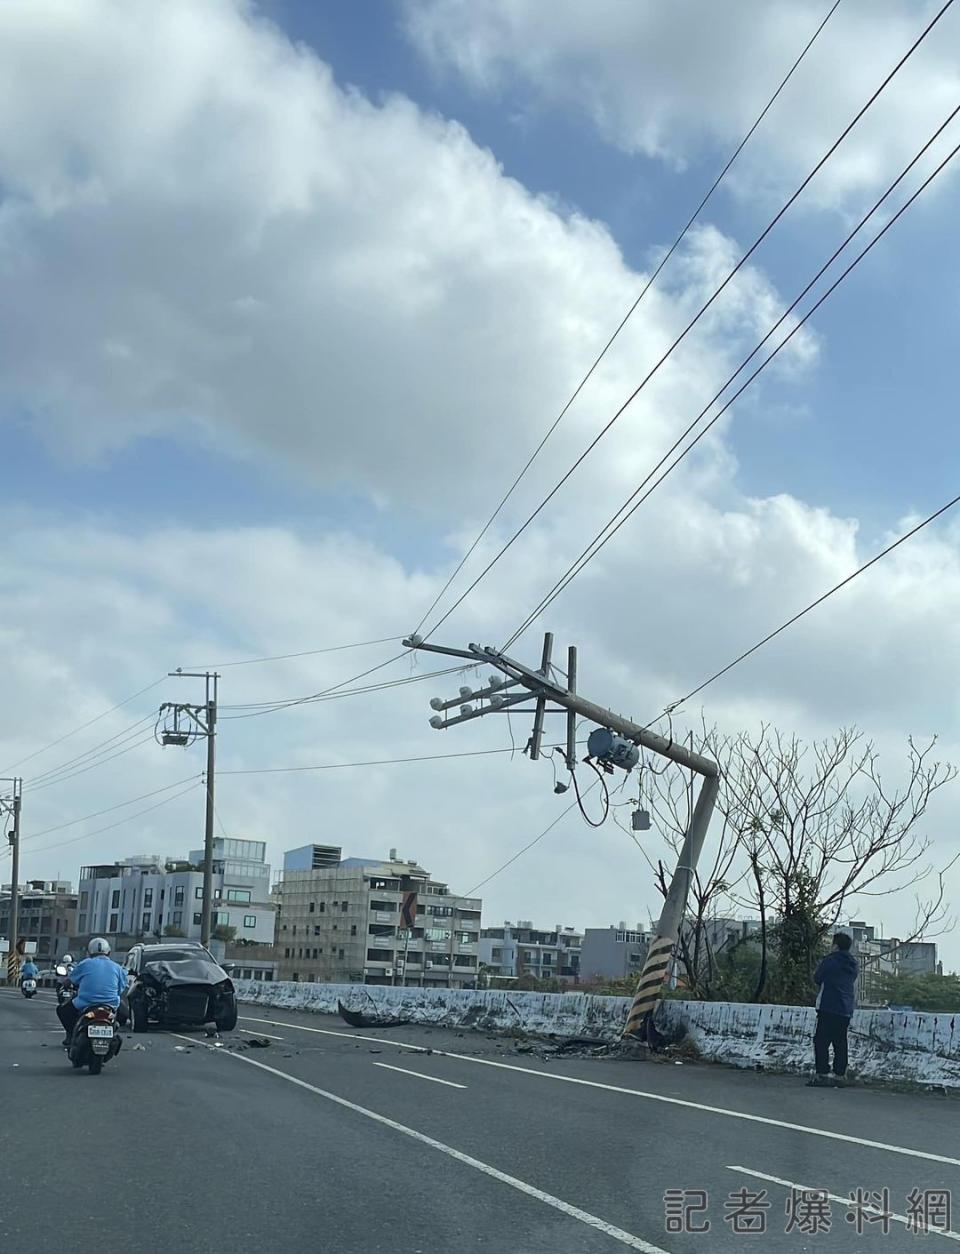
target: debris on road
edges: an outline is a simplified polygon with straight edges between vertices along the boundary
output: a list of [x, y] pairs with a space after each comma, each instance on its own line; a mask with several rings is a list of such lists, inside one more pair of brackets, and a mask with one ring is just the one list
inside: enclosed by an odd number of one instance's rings
[[271, 1046], [271, 1041], [267, 1038], [263, 1037], [261, 1038], [248, 1038], [246, 1042], [247, 1045], [253, 1048], [267, 1048]]

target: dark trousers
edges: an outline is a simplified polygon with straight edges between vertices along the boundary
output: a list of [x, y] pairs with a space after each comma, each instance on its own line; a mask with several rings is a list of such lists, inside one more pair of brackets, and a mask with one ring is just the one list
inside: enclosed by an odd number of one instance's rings
[[830, 1070], [829, 1051], [833, 1046], [833, 1072], [838, 1077], [843, 1077], [846, 1073], [848, 1058], [847, 1035], [850, 1018], [830, 1012], [818, 1011], [816, 1032], [814, 1036], [815, 1066], [817, 1075], [828, 1075]]
[[71, 1038], [80, 1013], [72, 999], [66, 1001], [55, 1009], [59, 1019], [64, 1028], [67, 1039]]

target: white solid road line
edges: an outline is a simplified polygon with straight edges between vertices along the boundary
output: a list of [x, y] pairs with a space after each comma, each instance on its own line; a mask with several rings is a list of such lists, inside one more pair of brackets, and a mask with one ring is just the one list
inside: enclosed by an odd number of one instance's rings
[[[817, 1192], [831, 1201], [849, 1208], [853, 1204], [850, 1196], [844, 1197], [830, 1193], [822, 1189], [815, 1189], [810, 1186], [800, 1184], [738, 1165], [728, 1165], [726, 1169], [782, 1186], [798, 1193], [808, 1193]], [[960, 1233], [950, 1230], [939, 1230], [931, 1229], [925, 1235], [937, 1235], [960, 1242]], [[906, 1216], [887, 1211], [888, 1219], [904, 1225], [909, 1225], [912, 1221]], [[879, 1217], [884, 1213], [880, 1208], [864, 1205], [857, 1208], [864, 1212]]]
[[[642, 1254], [670, 1254], [664, 1250], [581, 1209], [427, 1135], [387, 1117], [247, 1056], [220, 1050], [219, 1053], [253, 1066], [310, 1092], [315, 1095], [423, 1144], [568, 1216]], [[181, 1036], [181, 1040], [192, 1040]]]
[[374, 1062], [373, 1065], [379, 1067], [432, 1082], [462, 1090], [467, 1088], [468, 1086], [456, 1083], [436, 1077], [427, 1075], [403, 1068], [380, 1062]]
[[[901, 1155], [960, 1167], [960, 1158], [910, 1148], [809, 1126], [654, 1093], [534, 1069], [431, 1048], [435, 1055], [565, 1083], [589, 1087], [744, 1121], [769, 1126]], [[262, 1022], [291, 1029], [339, 1037], [384, 1043], [386, 1038], [314, 1028], [290, 1023], [265, 1019], [254, 1019], [249, 1021]], [[387, 1043], [419, 1052], [427, 1052], [427, 1047], [391, 1039]]]

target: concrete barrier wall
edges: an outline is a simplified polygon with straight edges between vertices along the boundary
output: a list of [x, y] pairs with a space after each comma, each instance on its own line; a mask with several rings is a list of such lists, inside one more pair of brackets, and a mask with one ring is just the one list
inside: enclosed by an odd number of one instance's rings
[[[592, 1037], [612, 1041], [619, 1037], [631, 999], [576, 994], [547, 994], [513, 991], [478, 991], [300, 983], [236, 981], [241, 1001], [272, 1007], [336, 1014], [339, 1000], [352, 1010], [428, 1025], [499, 1032], [518, 1030], [531, 1035]], [[742, 1067], [801, 1072], [811, 1071], [815, 1010], [805, 1007], [666, 1000], [656, 1012], [658, 1029], [672, 1040], [686, 1035], [706, 1060]], [[912, 1082], [960, 1089], [960, 1016], [865, 1010], [856, 1012], [850, 1028], [850, 1066], [865, 1079]]]

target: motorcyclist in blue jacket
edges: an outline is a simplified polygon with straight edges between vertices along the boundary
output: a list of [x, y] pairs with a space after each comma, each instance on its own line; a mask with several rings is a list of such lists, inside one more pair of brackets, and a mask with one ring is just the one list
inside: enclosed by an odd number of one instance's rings
[[127, 988], [127, 971], [110, 958], [110, 945], [105, 938], [94, 938], [89, 942], [88, 951], [89, 957], [76, 964], [70, 974], [70, 982], [77, 990], [72, 999], [57, 1007], [57, 1015], [65, 1030], [64, 1046], [69, 1046], [75, 1025], [82, 1011], [92, 1006], [108, 1006], [114, 1009], [119, 1009], [122, 994]]

